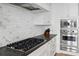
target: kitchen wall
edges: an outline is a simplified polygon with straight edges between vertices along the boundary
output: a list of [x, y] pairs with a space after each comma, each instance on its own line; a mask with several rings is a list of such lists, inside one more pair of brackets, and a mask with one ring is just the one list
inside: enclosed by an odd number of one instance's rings
[[[51, 32], [54, 34], [57, 34], [56, 38], [57, 42], [56, 45], [57, 43], [57, 51], [61, 50], [60, 49], [60, 19], [65, 18], [74, 18], [75, 16], [75, 19], [78, 15], [78, 4], [72, 4], [74, 3], [70, 4], [66, 3], [67, 4], [62, 3], [64, 4], [58, 3], [53, 3], [52, 5], [48, 7], [48, 6], [45, 8], [51, 8], [47, 10], [51, 10], [49, 12], [41, 13], [34, 14], [27, 10], [20, 7], [15, 6], [8, 4], [0, 4], [0, 47], [10, 43], [13, 42], [17, 41], [30, 37], [38, 35], [43, 33], [45, 29], [49, 27], [51, 28]], [[37, 24], [35, 23], [47, 22], [50, 21], [52, 25], [53, 26], [37, 26]]]
[[[35, 21], [38, 19], [40, 19], [38, 18], [42, 19], [42, 17], [44, 14], [40, 16], [38, 15], [37, 16], [33, 14], [29, 11], [20, 7], [8, 4], [0, 4], [0, 47], [13, 42], [21, 40], [34, 36], [41, 34], [44, 32], [45, 27], [39, 27], [41, 26], [37, 27], [35, 24]], [[39, 18], [37, 17], [39, 16]]]

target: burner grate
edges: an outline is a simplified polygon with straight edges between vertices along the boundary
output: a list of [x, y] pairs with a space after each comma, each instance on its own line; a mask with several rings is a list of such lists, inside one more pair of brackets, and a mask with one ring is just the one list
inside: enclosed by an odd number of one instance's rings
[[30, 38], [17, 42], [7, 45], [9, 47], [13, 47], [14, 49], [18, 49], [24, 51], [26, 51], [34, 47], [44, 41], [44, 39], [33, 38]]

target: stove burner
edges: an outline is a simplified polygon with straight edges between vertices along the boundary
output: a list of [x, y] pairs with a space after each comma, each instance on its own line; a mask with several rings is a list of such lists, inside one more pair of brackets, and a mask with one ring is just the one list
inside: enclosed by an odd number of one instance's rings
[[30, 38], [17, 42], [7, 45], [9, 47], [13, 47], [14, 49], [18, 49], [24, 51], [24, 52], [34, 47], [44, 41], [44, 39], [33, 38]]

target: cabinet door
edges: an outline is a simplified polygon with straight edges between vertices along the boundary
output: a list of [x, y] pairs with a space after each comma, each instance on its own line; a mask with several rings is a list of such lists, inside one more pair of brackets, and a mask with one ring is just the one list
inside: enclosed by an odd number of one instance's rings
[[50, 49], [49, 42], [48, 42], [36, 50], [34, 51], [30, 54], [27, 56], [49, 56], [50, 54]]
[[54, 37], [50, 42], [50, 56], [53, 56], [55, 54], [56, 48], [56, 41]]
[[40, 47], [36, 50], [27, 56], [53, 56], [55, 54], [56, 46], [56, 42], [55, 44], [56, 40], [54, 39], [51, 40], [42, 46]]

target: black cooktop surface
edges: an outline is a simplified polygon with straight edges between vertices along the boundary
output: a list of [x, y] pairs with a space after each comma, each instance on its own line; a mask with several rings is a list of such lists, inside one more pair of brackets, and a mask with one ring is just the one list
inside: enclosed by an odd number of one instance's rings
[[45, 39], [33, 38], [30, 38], [17, 42], [7, 45], [8, 47], [16, 49], [21, 50], [25, 52], [39, 44], [43, 42], [44, 40]]

